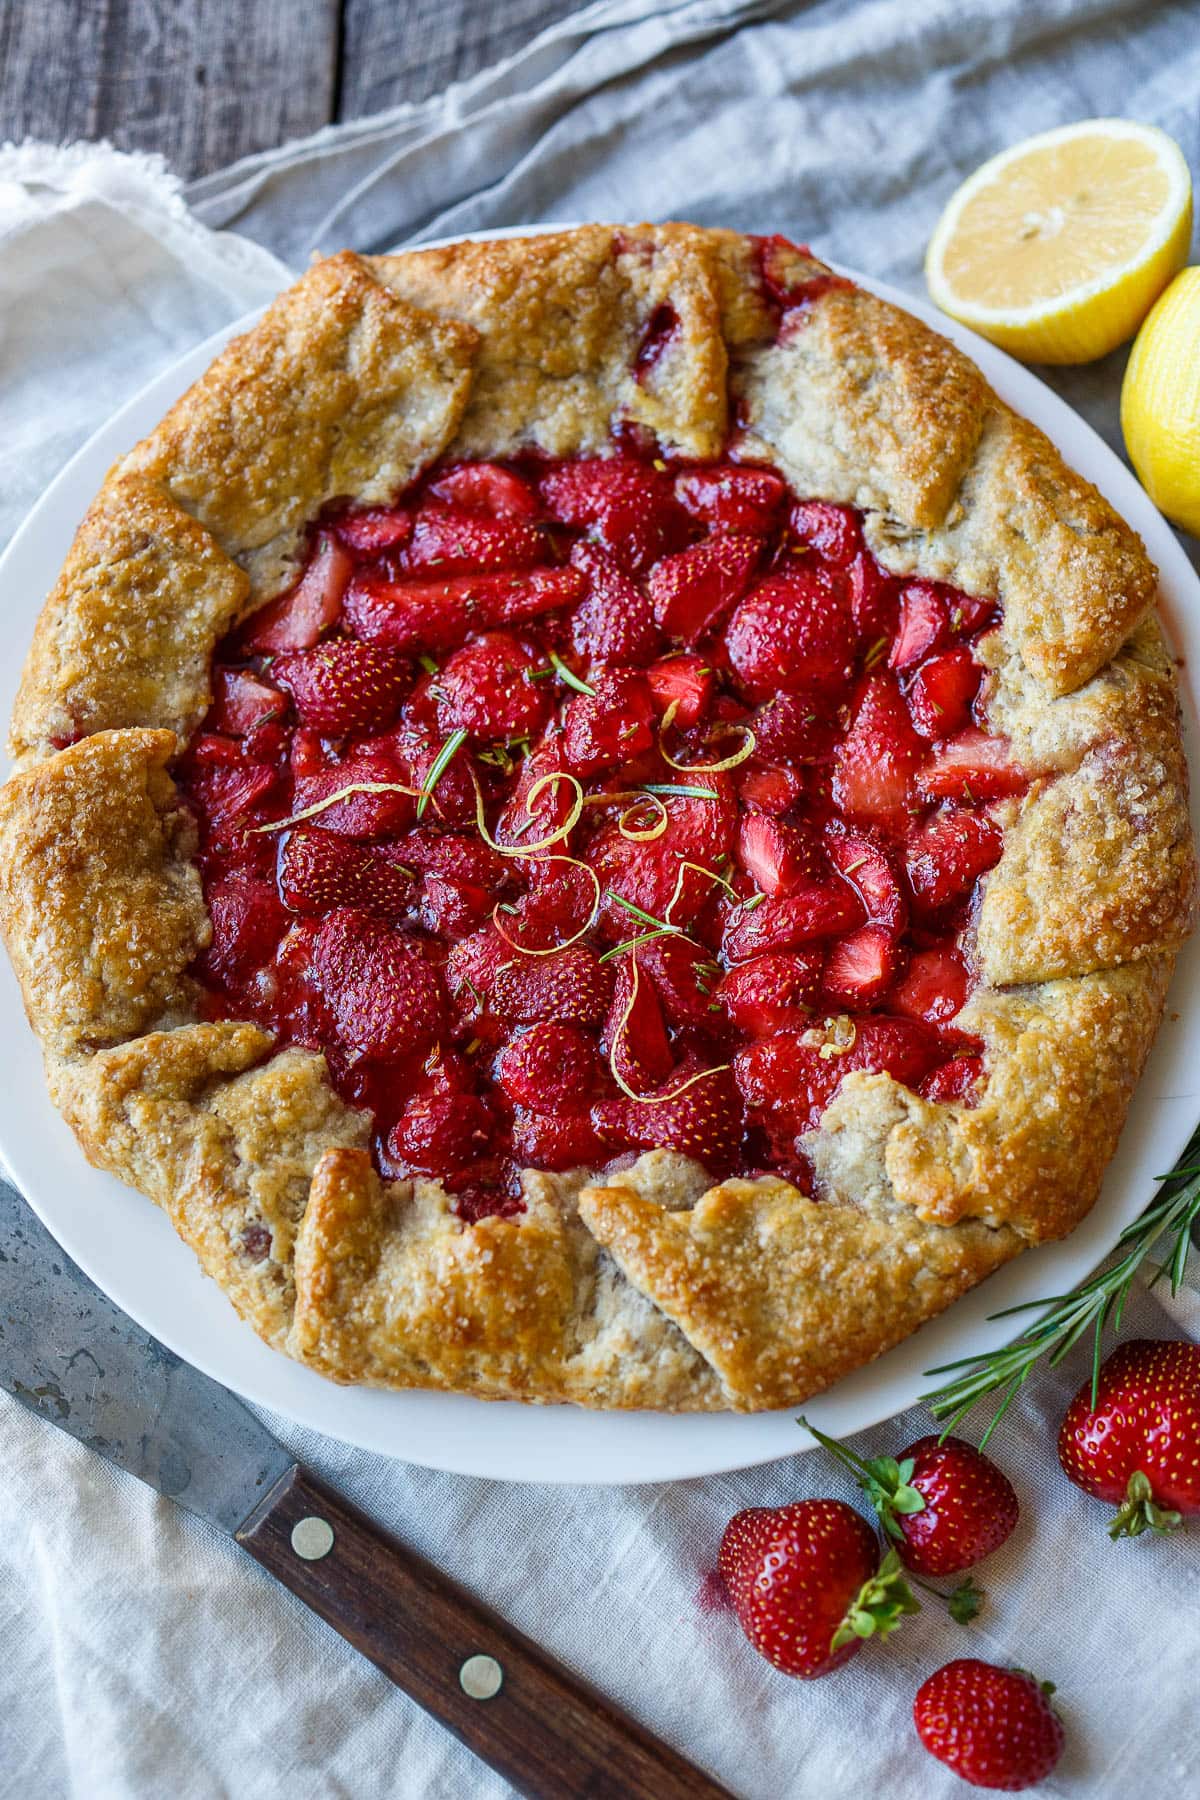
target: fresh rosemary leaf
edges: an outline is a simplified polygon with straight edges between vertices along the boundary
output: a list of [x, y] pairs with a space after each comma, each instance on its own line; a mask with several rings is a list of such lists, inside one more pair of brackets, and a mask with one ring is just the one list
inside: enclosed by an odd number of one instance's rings
[[998, 1404], [980, 1442], [985, 1446], [1010, 1405], [1038, 1365], [1056, 1366], [1090, 1330], [1092, 1334], [1092, 1397], [1095, 1404], [1105, 1331], [1118, 1331], [1132, 1283], [1153, 1249], [1167, 1241], [1153, 1280], [1167, 1279], [1174, 1295], [1182, 1283], [1191, 1244], [1192, 1227], [1200, 1220], [1200, 1131], [1198, 1127], [1174, 1171], [1163, 1177], [1157, 1194], [1144, 1213], [1122, 1232], [1117, 1244], [1125, 1254], [1068, 1293], [1014, 1306], [992, 1316], [997, 1318], [1040, 1309], [1040, 1314], [1011, 1344], [977, 1357], [965, 1357], [926, 1371], [929, 1376], [950, 1375], [954, 1378], [921, 1397], [947, 1436], [978, 1403], [998, 1397]]
[[442, 775], [467, 738], [467, 732], [459, 727], [446, 739], [429, 769], [422, 784], [416, 810], [417, 819], [421, 819]]

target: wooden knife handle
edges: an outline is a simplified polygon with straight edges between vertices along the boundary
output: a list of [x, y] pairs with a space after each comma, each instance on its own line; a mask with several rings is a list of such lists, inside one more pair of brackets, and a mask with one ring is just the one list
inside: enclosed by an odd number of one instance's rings
[[407, 1550], [297, 1465], [285, 1473], [234, 1535], [244, 1549], [482, 1759], [533, 1800], [732, 1800], [730, 1793], [553, 1660], [546, 1652], [420, 1557]]

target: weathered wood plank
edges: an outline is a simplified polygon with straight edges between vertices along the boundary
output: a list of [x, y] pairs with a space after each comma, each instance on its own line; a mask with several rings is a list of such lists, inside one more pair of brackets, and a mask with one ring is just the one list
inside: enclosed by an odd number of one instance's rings
[[339, 0], [0, 0], [0, 138], [35, 136], [54, 141], [107, 138], [121, 147], [157, 150], [185, 177], [207, 172], [246, 154], [312, 131], [331, 120], [338, 74]]
[[551, 23], [583, 7], [584, 0], [398, 0], [343, 0], [342, 72], [339, 99], [339, 118], [347, 119], [384, 109], [406, 100], [419, 100], [515, 52]]

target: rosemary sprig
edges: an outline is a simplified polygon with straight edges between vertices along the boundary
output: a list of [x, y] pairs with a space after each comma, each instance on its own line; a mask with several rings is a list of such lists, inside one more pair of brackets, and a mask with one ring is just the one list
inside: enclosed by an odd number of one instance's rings
[[947, 1435], [979, 1401], [994, 1395], [1003, 1396], [980, 1442], [984, 1448], [1017, 1394], [1041, 1361], [1055, 1367], [1089, 1330], [1093, 1332], [1092, 1400], [1095, 1405], [1105, 1329], [1119, 1331], [1125, 1306], [1134, 1278], [1153, 1248], [1164, 1238], [1171, 1240], [1151, 1284], [1167, 1276], [1174, 1295], [1182, 1283], [1191, 1243], [1191, 1228], [1200, 1217], [1200, 1128], [1196, 1129], [1178, 1165], [1162, 1179], [1158, 1193], [1145, 1212], [1122, 1232], [1117, 1246], [1125, 1246], [1124, 1254], [1110, 1267], [1102, 1269], [1070, 1293], [1024, 1303], [991, 1316], [1001, 1318], [1040, 1307], [1046, 1310], [1008, 1346], [978, 1357], [967, 1357], [926, 1371], [930, 1376], [956, 1373], [953, 1379], [921, 1397]]
[[574, 673], [556, 652], [551, 651], [548, 658], [553, 670], [564, 684], [581, 694], [590, 697], [595, 697], [596, 689]]
[[467, 732], [460, 728], [452, 732], [443, 744], [426, 774], [419, 793], [416, 815], [417, 819], [421, 819], [442, 775], [467, 738]]

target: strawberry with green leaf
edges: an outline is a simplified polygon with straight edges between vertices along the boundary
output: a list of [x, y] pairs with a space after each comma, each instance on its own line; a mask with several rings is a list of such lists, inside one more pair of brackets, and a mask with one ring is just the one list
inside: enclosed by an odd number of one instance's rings
[[1077, 1391], [1065, 1416], [1058, 1440], [1059, 1459], [1069, 1478], [1084, 1490], [1119, 1507], [1109, 1527], [1111, 1537], [1137, 1536], [1148, 1529], [1159, 1536], [1177, 1527], [1184, 1516], [1200, 1515], [1200, 1345], [1187, 1341], [1141, 1340], [1124, 1342]]
[[869, 1637], [886, 1638], [906, 1614], [920, 1610], [892, 1551], [881, 1560], [878, 1539], [860, 1513], [835, 1499], [810, 1499], [777, 1508], [754, 1508], [738, 1513], [725, 1528], [717, 1566], [745, 1634], [756, 1650], [785, 1675], [811, 1680], [835, 1670], [855, 1655]]
[[[1006, 1541], [1017, 1523], [1020, 1506], [1010, 1482], [996, 1464], [963, 1439], [926, 1436], [915, 1441], [896, 1459], [887, 1456], [867, 1460], [802, 1418], [800, 1422], [853, 1476], [871, 1501], [887, 1537], [894, 1541], [900, 1559], [912, 1573], [937, 1577], [960, 1573], [976, 1564]], [[964, 1624], [978, 1612], [982, 1596], [969, 1580], [946, 1598], [952, 1617]]]

